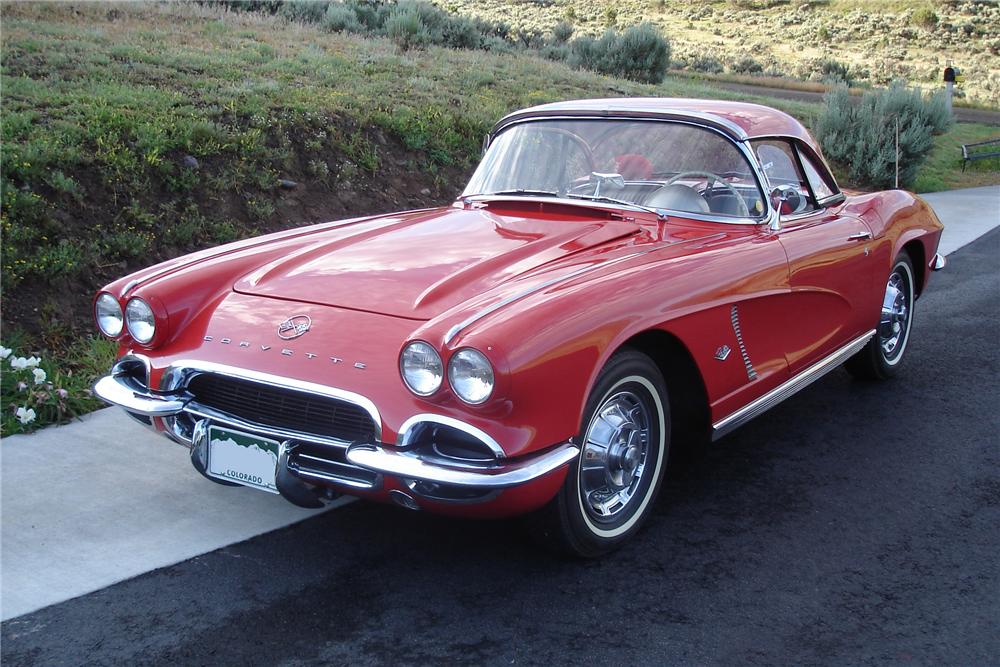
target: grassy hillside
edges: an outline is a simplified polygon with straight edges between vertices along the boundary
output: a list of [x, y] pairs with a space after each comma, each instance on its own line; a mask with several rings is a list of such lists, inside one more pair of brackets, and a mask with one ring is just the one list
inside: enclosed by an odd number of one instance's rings
[[[58, 356], [61, 367], [46, 366], [48, 374], [80, 389], [108, 364], [112, 346], [90, 341], [92, 292], [108, 280], [165, 258], [256, 233], [342, 217], [444, 203], [458, 194], [479, 153], [482, 134], [501, 116], [514, 109], [548, 101], [584, 97], [638, 95], [741, 98], [686, 79], [649, 86], [593, 75], [527, 55], [432, 49], [401, 52], [390, 42], [326, 32], [273, 17], [186, 4], [7, 4], [2, 5], [2, 177], [0, 183], [2, 241], [3, 343], [21, 357], [39, 353], [47, 365]], [[996, 175], [981, 171], [962, 176], [953, 146], [964, 137], [985, 135], [990, 128], [962, 124], [941, 140], [941, 152], [924, 171], [931, 189], [990, 182]], [[810, 122], [818, 113], [816, 105], [761, 99]], [[4, 374], [3, 432], [9, 424], [11, 373]]]
[[828, 64], [834, 62], [847, 68], [851, 79], [861, 84], [884, 85], [897, 77], [929, 89], [940, 89], [943, 68], [950, 64], [961, 68], [966, 77], [956, 93], [975, 103], [1000, 108], [1000, 3], [993, 0], [638, 0], [620, 0], [612, 4], [595, 0], [434, 0], [441, 7], [467, 15], [506, 21], [515, 29], [550, 33], [559, 21], [569, 21], [578, 34], [597, 34], [609, 27], [621, 27], [649, 21], [672, 41], [674, 66], [694, 70], [783, 76], [816, 81], [843, 74]]

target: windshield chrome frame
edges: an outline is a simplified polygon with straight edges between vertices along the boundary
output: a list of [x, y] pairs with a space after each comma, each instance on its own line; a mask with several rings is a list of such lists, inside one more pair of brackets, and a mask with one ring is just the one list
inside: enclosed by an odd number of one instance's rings
[[[736, 147], [748, 162], [766, 210], [759, 217], [747, 217], [712, 215], [666, 208], [662, 209], [668, 216], [717, 223], [762, 226], [770, 226], [775, 216], [775, 210], [771, 205], [769, 183], [754, 152], [749, 145], [750, 140], [743, 131], [734, 125], [734, 134], [738, 132], [738, 138], [708, 123], [706, 114], [670, 112], [670, 117], [659, 117], [640, 115], [591, 113], [590, 112], [529, 116], [500, 122], [486, 137], [484, 144], [484, 155], [498, 135], [520, 124], [549, 121], [603, 120], [612, 122], [627, 121], [689, 125], [715, 133]], [[593, 205], [599, 203], [581, 199], [525, 197], [485, 193], [469, 195], [462, 193], [456, 201], [480, 201], [495, 196], [507, 199], [556, 201], [560, 203]], [[711, 123], [722, 123], [722, 119], [711, 117]], [[621, 206], [607, 205], [620, 211]]]

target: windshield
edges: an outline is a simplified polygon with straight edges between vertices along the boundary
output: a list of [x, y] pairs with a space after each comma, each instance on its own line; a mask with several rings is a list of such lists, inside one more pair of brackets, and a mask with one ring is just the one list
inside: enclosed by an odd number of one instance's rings
[[762, 195], [748, 160], [732, 141], [714, 131], [688, 124], [671, 122], [603, 119], [537, 120], [515, 125], [497, 135], [462, 195], [510, 194], [616, 201], [640, 207], [696, 213], [712, 216], [759, 217], [765, 212]]

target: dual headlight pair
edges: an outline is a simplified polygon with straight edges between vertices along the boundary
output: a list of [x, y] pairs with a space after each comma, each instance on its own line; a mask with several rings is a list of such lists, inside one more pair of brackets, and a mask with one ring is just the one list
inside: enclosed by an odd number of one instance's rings
[[[475, 405], [482, 403], [489, 399], [493, 391], [495, 382], [494, 371], [488, 359], [480, 352], [472, 348], [462, 348], [452, 356], [448, 365], [448, 379], [453, 390], [460, 399], [467, 403]], [[438, 352], [430, 345], [421, 341], [415, 341], [405, 347], [400, 358], [400, 369], [403, 380], [409, 389], [419, 396], [430, 396], [440, 388], [444, 375], [444, 367]]]
[[133, 339], [141, 344], [149, 344], [155, 336], [155, 316], [149, 304], [141, 298], [135, 297], [128, 301], [124, 313], [117, 299], [110, 294], [104, 293], [98, 297], [95, 306], [97, 323], [102, 333], [111, 338], [117, 338], [125, 327]]

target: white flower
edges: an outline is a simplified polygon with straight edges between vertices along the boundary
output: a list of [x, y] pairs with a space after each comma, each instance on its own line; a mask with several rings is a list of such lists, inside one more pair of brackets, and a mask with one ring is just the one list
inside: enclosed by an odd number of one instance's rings
[[33, 356], [28, 358], [22, 357], [12, 357], [10, 363], [11, 367], [16, 370], [22, 370], [28, 368], [34, 368], [38, 366], [40, 362], [39, 358]]
[[18, 391], [24, 391], [28, 389], [28, 385], [25, 382], [21, 381], [16, 384]]
[[42, 384], [46, 379], [47, 376], [45, 371], [39, 368], [35, 368], [32, 372], [34, 377], [34, 381], [36, 385]]
[[60, 398], [65, 399], [69, 396], [69, 392], [62, 388], [58, 388], [56, 392]]
[[5, 359], [9, 357], [13, 349], [0, 346], [0, 359]]
[[29, 408], [20, 407], [16, 409], [15, 415], [22, 424], [27, 424], [32, 422], [36, 419], [36, 414], [34, 410]]

